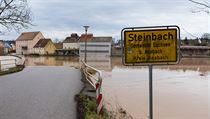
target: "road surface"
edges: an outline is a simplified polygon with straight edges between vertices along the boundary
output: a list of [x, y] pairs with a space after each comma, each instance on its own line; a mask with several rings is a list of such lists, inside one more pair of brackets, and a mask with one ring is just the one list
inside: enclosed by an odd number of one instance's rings
[[22, 71], [17, 73], [4, 76], [0, 76], [0, 119], [76, 119], [76, 105], [74, 99], [74, 95], [78, 93], [81, 90], [82, 86], [80, 70], [75, 68], [67, 67], [59, 66], [61, 67], [55, 66], [28, 66]]

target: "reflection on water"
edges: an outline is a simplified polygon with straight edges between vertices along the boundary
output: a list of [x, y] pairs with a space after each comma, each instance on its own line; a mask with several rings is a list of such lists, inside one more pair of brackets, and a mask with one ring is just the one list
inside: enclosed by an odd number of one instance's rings
[[[87, 56], [86, 62], [87, 60], [87, 64], [100, 70], [111, 71], [112, 70], [111, 63], [111, 59], [112, 58], [108, 57], [103, 56], [105, 57], [101, 56], [100, 57], [98, 56], [89, 56], [88, 58]], [[83, 57], [78, 58], [80, 59], [80, 61], [84, 59]]]
[[[207, 84], [210, 84], [210, 58], [186, 58], [181, 60], [178, 65], [168, 65], [154, 66], [153, 72], [154, 86], [154, 118], [157, 119], [209, 119], [208, 114], [208, 107], [210, 95], [208, 96], [210, 89]], [[129, 67], [123, 66], [121, 62], [121, 58], [117, 57], [113, 58], [105, 57], [88, 57], [87, 62], [88, 64], [101, 70], [103, 70], [103, 90], [105, 97], [106, 105], [110, 110], [115, 109], [120, 106], [124, 108], [128, 112], [136, 119], [147, 119], [148, 109], [148, 68], [139, 66]], [[26, 65], [39, 65], [68, 66], [79, 67], [81, 62], [79, 61], [84, 58], [74, 57], [63, 57], [26, 57]]]
[[77, 57], [68, 57], [60, 56], [56, 57], [50, 56], [27, 56], [26, 59], [26, 66], [37, 66], [41, 65], [52, 66], [66, 66], [79, 67], [79, 58]]
[[[210, 58], [182, 58], [179, 64], [175, 65], [167, 65], [155, 66], [155, 68], [169, 69], [172, 70], [181, 70], [186, 71], [188, 70], [199, 71], [203, 73], [210, 71]], [[112, 59], [112, 68], [114, 68], [116, 66], [124, 68], [127, 66], [123, 66], [121, 60], [121, 58], [117, 57], [113, 58]], [[130, 66], [133, 68], [142, 68], [142, 66]]]
[[[55, 66], [68, 66], [79, 67], [80, 63], [80, 61], [85, 58], [81, 57], [77, 57], [61, 56], [54, 57], [52, 56], [36, 56], [38, 57], [32, 56], [27, 56], [26, 59], [26, 65], [34, 66], [38, 65]], [[183, 58], [178, 65], [167, 65], [155, 66], [155, 68], [164, 69], [177, 70], [181, 70], [185, 71], [189, 70], [198, 71], [204, 73], [210, 71], [210, 58]], [[109, 58], [111, 57], [107, 57], [89, 56], [91, 57], [87, 57], [87, 62], [88, 64], [101, 70], [110, 71], [115, 67], [127, 68], [127, 67], [122, 65], [121, 58], [119, 57]], [[136, 67], [132, 67], [132, 68], [136, 68], [138, 69], [143, 67], [137, 66]]]
[[[55, 57], [51, 56], [27, 56], [26, 59], [26, 65], [29, 66], [43, 65], [50, 66], [64, 66], [79, 67], [81, 63], [80, 61], [84, 59], [83, 57], [76, 57], [60, 56]], [[102, 70], [111, 71], [112, 69], [111, 62], [111, 58], [109, 57], [103, 57], [89, 56], [88, 58], [87, 56], [87, 61], [88, 65], [92, 66], [93, 67], [100, 69], [98, 70]]]

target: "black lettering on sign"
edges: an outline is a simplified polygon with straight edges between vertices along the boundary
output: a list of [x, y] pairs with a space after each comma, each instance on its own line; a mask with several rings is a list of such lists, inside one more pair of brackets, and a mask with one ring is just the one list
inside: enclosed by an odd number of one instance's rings
[[153, 42], [153, 47], [170, 47], [172, 45], [169, 43], [163, 43]]
[[149, 41], [164, 40], [174, 40], [174, 37], [172, 33], [170, 32], [166, 32], [168, 33], [161, 34], [157, 34], [153, 33], [149, 34], [144, 33], [142, 34], [135, 34], [131, 33], [127, 36], [129, 37], [128, 41], [131, 41], [129, 42], [134, 41], [148, 41], [149, 43]]
[[162, 50], [160, 49], [156, 50], [145, 50], [145, 54], [155, 54], [162, 53]]
[[136, 61], [159, 61], [168, 60], [168, 56], [147, 56], [149, 57], [141, 56], [133, 56], [133, 60]]
[[146, 58], [149, 60], [154, 60], [152, 61], [157, 60], [161, 61], [164, 60], [168, 60], [168, 56], [150, 56]]
[[141, 44], [131, 44], [131, 48], [142, 48], [140, 47], [146, 48], [151, 47], [151, 43], [145, 43]]
[[146, 58], [143, 56], [133, 56], [133, 60], [138, 61], [144, 61]]
[[129, 41], [133, 41], [133, 39], [134, 41], [133, 34], [129, 34], [129, 39], [130, 37]]

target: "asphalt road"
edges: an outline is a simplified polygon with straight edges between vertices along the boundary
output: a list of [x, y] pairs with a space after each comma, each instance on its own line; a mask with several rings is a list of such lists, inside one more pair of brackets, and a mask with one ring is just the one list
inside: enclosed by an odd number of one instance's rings
[[69, 67], [47, 66], [49, 67], [41, 66], [28, 66], [21, 72], [0, 77], [0, 119], [76, 119], [76, 103], [74, 100], [74, 95], [78, 93], [81, 90], [82, 86], [80, 70]]

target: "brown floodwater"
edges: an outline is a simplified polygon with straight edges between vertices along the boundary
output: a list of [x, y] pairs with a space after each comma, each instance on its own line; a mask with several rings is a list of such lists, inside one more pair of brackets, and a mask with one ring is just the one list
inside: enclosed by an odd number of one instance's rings
[[[154, 66], [153, 68], [154, 110], [154, 119], [210, 119], [210, 93], [210, 86], [208, 86], [210, 83], [210, 58], [182, 58], [179, 64], [175, 65], [170, 65]], [[88, 64], [99, 69], [103, 71], [103, 92], [106, 106], [109, 111], [115, 111], [120, 108], [122, 108], [135, 119], [148, 119], [148, 84], [149, 76], [148, 67], [138, 66], [132, 66], [128, 67], [122, 65], [121, 58], [97, 57], [92, 57], [87, 58]], [[79, 67], [81, 58], [75, 57], [26, 57], [26, 65], [46, 65], [61, 66], [63, 65], [68, 66]]]

